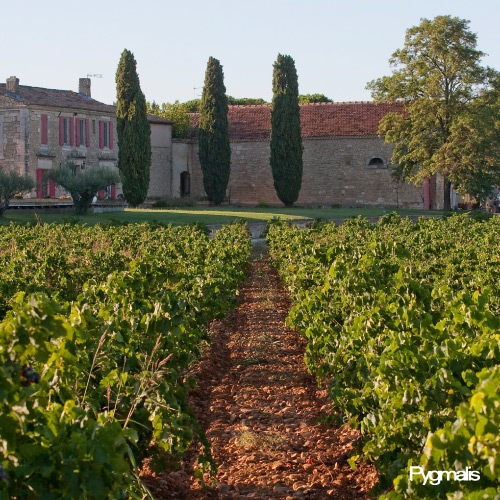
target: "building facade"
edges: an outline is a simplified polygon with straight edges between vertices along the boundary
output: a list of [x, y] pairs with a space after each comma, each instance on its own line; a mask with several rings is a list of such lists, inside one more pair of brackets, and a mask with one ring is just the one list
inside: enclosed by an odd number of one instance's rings
[[[364, 206], [424, 209], [443, 207], [442, 187], [439, 180], [431, 179], [421, 186], [394, 181], [391, 174], [394, 166], [391, 162], [393, 146], [377, 136], [378, 125], [381, 118], [390, 112], [403, 112], [400, 104], [375, 104], [371, 102], [350, 102], [346, 103], [317, 103], [300, 105], [303, 152], [303, 173], [302, 184], [297, 205], [328, 206], [339, 204], [345, 207], [360, 207]], [[226, 196], [232, 204], [247, 205], [267, 204], [272, 205], [282, 205], [275, 192], [270, 165], [270, 140], [271, 126], [269, 105], [253, 105], [249, 106], [229, 106], [228, 115], [231, 150], [231, 172]], [[197, 127], [199, 116], [193, 113], [192, 118], [194, 129], [191, 138], [186, 140], [174, 139], [173, 147], [172, 197], [188, 195], [196, 199], [205, 197], [201, 169], [198, 158]], [[182, 190], [185, 177], [189, 179], [189, 194]]]
[[[96, 167], [109, 167], [117, 170], [118, 144], [116, 133], [116, 107], [99, 102], [91, 98], [90, 78], [80, 78], [78, 92], [19, 85], [19, 78], [10, 77], [5, 84], [0, 84], [0, 165], [7, 171], [11, 170], [36, 180], [36, 188], [25, 196], [33, 198], [57, 197], [67, 193], [48, 178], [47, 173], [65, 162], [71, 161], [81, 169]], [[152, 151], [153, 165], [151, 171], [151, 186], [152, 192], [168, 188], [162, 185], [168, 182], [158, 173], [171, 171], [171, 122], [154, 116], [148, 116], [152, 133]], [[99, 193], [99, 197], [113, 199], [121, 195], [121, 185], [107, 187], [107, 191]]]

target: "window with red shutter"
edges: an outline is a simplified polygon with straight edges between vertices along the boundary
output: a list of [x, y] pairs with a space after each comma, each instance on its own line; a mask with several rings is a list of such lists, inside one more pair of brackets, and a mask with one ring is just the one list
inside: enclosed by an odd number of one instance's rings
[[48, 144], [48, 116], [42, 113], [41, 118], [41, 144], [45, 144], [44, 145]]

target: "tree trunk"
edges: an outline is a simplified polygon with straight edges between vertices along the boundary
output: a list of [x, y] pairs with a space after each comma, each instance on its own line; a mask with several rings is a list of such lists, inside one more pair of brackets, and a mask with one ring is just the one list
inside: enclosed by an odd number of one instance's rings
[[447, 211], [451, 210], [451, 182], [445, 178], [443, 183], [444, 185], [444, 205], [443, 210]]
[[7, 197], [4, 197], [6, 198], [2, 201], [1, 197], [0, 200], [0, 217], [2, 217], [5, 211], [9, 206], [9, 201]]

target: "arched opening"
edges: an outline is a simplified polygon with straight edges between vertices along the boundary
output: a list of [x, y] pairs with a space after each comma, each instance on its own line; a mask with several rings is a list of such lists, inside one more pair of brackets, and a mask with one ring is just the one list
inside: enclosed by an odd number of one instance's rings
[[180, 174], [180, 191], [181, 197], [189, 196], [190, 192], [190, 174], [186, 171], [185, 171]]
[[374, 157], [370, 159], [368, 163], [368, 167], [377, 168], [384, 168], [384, 162], [382, 158], [378, 157]]

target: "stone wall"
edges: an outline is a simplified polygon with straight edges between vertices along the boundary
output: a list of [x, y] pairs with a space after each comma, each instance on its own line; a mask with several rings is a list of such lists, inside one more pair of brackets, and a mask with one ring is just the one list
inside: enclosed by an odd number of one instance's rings
[[150, 183], [148, 193], [148, 197], [160, 197], [171, 196], [172, 176], [172, 159], [171, 136], [171, 124], [166, 124], [150, 123], [151, 129], [151, 150], [152, 154], [150, 174]]
[[171, 197], [177, 198], [181, 196], [181, 174], [186, 171], [189, 175], [190, 183], [190, 198], [195, 201], [203, 200], [206, 196], [203, 186], [201, 169], [198, 158], [198, 146], [196, 142], [188, 139], [172, 139], [172, 176], [173, 180]]
[[[423, 188], [403, 183], [397, 183], [392, 180], [390, 161], [393, 146], [376, 137], [345, 137], [307, 138], [303, 139], [303, 175], [302, 186], [297, 205], [318, 205], [329, 206], [337, 202], [346, 207], [371, 206], [409, 208], [423, 208]], [[269, 161], [270, 155], [270, 144], [268, 140], [231, 141], [231, 173], [227, 193], [231, 203], [242, 205], [256, 205], [260, 202], [265, 202], [271, 205], [282, 205], [275, 192]], [[174, 180], [185, 168], [185, 161], [189, 161], [188, 169], [191, 175], [191, 197], [198, 198], [205, 196], [198, 157], [198, 145], [185, 140], [182, 144], [173, 142], [173, 172]], [[375, 165], [370, 165], [370, 161], [375, 159]], [[187, 148], [191, 148], [191, 154], [188, 153]], [[183, 155], [179, 154], [182, 147]]]
[[0, 109], [0, 163], [6, 171], [14, 171], [21, 175], [27, 175], [27, 160], [26, 153], [28, 142], [26, 137], [27, 123], [27, 114], [26, 109], [10, 109], [8, 110]]

